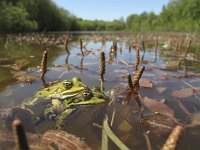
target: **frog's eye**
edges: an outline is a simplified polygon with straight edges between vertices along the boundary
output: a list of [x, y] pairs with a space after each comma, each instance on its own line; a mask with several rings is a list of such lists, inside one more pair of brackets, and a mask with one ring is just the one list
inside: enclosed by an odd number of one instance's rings
[[65, 80], [64, 82], [63, 80], [63, 84], [66, 89], [70, 89], [72, 87], [73, 83], [70, 81]]
[[82, 92], [82, 95], [84, 100], [88, 100], [89, 99], [93, 96], [91, 92], [87, 91], [83, 91], [85, 92]]

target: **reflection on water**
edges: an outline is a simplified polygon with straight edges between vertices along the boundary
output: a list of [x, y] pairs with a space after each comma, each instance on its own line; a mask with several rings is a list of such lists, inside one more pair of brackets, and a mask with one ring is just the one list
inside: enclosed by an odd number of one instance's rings
[[[39, 68], [42, 54], [45, 49], [48, 53], [48, 69], [45, 75], [45, 83], [52, 81], [69, 79], [75, 76], [80, 77], [85, 84], [90, 88], [96, 86], [98, 86], [108, 94], [117, 89], [117, 92], [110, 96], [114, 101], [112, 104], [103, 108], [87, 109], [80, 108], [79, 112], [69, 117], [66, 130], [84, 138], [93, 148], [100, 148], [101, 138], [101, 130], [91, 125], [95, 122], [101, 125], [105, 112], [111, 120], [114, 109], [116, 112], [111, 130], [131, 149], [146, 149], [144, 134], [146, 132], [150, 140], [153, 149], [160, 149], [164, 143], [169, 133], [167, 133], [161, 137], [155, 135], [150, 128], [143, 128], [140, 122], [141, 116], [152, 115], [155, 110], [161, 110], [157, 107], [157, 103], [153, 106], [142, 101], [142, 109], [140, 111], [134, 97], [127, 96], [127, 72], [133, 77], [137, 69], [144, 65], [146, 69], [143, 74], [140, 83], [139, 93], [142, 100], [146, 97], [153, 99], [157, 102], [162, 103], [159, 107], [170, 107], [179, 123], [185, 123], [190, 114], [198, 113], [200, 108], [200, 98], [199, 94], [200, 82], [199, 76], [200, 68], [199, 50], [198, 41], [194, 37], [192, 47], [184, 58], [188, 43], [188, 37], [171, 35], [140, 35], [134, 36], [130, 34], [105, 34], [73, 35], [57, 34], [59, 33], [39, 36], [38, 34], [22, 36], [12, 36], [1, 42], [0, 49], [0, 108], [6, 108], [13, 107], [19, 104], [25, 99], [33, 96], [35, 92], [43, 87], [44, 83], [38, 79], [40, 75]], [[199, 132], [194, 132], [195, 128], [187, 128], [178, 149], [191, 149], [189, 145], [192, 142], [194, 146], [192, 149], [199, 149], [198, 140]], [[100, 81], [99, 62], [101, 52], [105, 52], [105, 69], [104, 82]], [[194, 94], [186, 93], [185, 98], [179, 98], [184, 95], [179, 91], [179, 96], [171, 94], [176, 90], [180, 90], [184, 88], [194, 88]], [[51, 126], [47, 122], [37, 128], [37, 132], [43, 132]], [[21, 82], [29, 75], [36, 77], [31, 84], [28, 82]], [[20, 80], [16, 76], [17, 72], [24, 72], [24, 78]], [[130, 102], [128, 104], [122, 103], [125, 99]], [[166, 133], [163, 127], [159, 133]], [[110, 148], [116, 149], [114, 145], [110, 143]], [[150, 116], [149, 122], [156, 119]], [[154, 86], [149, 86], [150, 83]]]

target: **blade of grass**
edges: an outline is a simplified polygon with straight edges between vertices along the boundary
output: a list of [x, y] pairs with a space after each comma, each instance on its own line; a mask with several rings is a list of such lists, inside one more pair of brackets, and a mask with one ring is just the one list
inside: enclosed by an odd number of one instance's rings
[[129, 150], [129, 148], [123, 143], [122, 142], [117, 136], [113, 133], [108, 124], [108, 120], [107, 117], [106, 117], [103, 123], [103, 128], [105, 131], [105, 132], [110, 139], [116, 144], [116, 147], [117, 145], [119, 149], [125, 150]]
[[108, 137], [105, 130], [103, 128], [102, 131], [102, 141], [101, 150], [108, 150]]

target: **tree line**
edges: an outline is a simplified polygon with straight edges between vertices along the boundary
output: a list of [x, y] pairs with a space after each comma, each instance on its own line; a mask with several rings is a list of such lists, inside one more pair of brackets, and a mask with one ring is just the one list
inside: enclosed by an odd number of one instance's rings
[[163, 7], [161, 12], [159, 15], [155, 15], [153, 12], [147, 13], [145, 12], [139, 15], [135, 14], [131, 14], [131, 15], [127, 17], [126, 24], [127, 29], [133, 31], [175, 31], [194, 32], [199, 32], [200, 30], [200, 1], [198, 0], [171, 0], [168, 5], [164, 6]]
[[128, 16], [125, 21], [123, 18], [111, 21], [95, 20], [94, 21], [88, 20], [84, 20], [73, 15], [68, 11], [58, 7], [50, 0], [0, 0], [0, 33], [13, 33], [17, 32], [44, 31], [119, 31], [123, 30], [132, 31], [200, 31], [200, 0], [171, 0], [167, 6], [163, 6], [161, 13], [157, 15], [152, 12], [149, 13], [145, 12], [139, 15], [137, 14], [132, 14]]
[[92, 21], [88, 20], [84, 20], [73, 15], [68, 11], [58, 7], [50, 0], [0, 0], [0, 33], [4, 33], [27, 32], [32, 31], [83, 31], [81, 30], [88, 31], [102, 31], [123, 30], [125, 27], [125, 23], [123, 19], [116, 20], [112, 21], [104, 21], [98, 20]]

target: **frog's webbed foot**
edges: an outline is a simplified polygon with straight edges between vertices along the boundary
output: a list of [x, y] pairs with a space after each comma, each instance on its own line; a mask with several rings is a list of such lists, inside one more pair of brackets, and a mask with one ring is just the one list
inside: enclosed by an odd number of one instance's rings
[[65, 121], [68, 116], [77, 110], [77, 108], [73, 108], [71, 109], [67, 109], [59, 115], [56, 119], [56, 127], [54, 128], [59, 129], [60, 129], [64, 128], [65, 124]]

